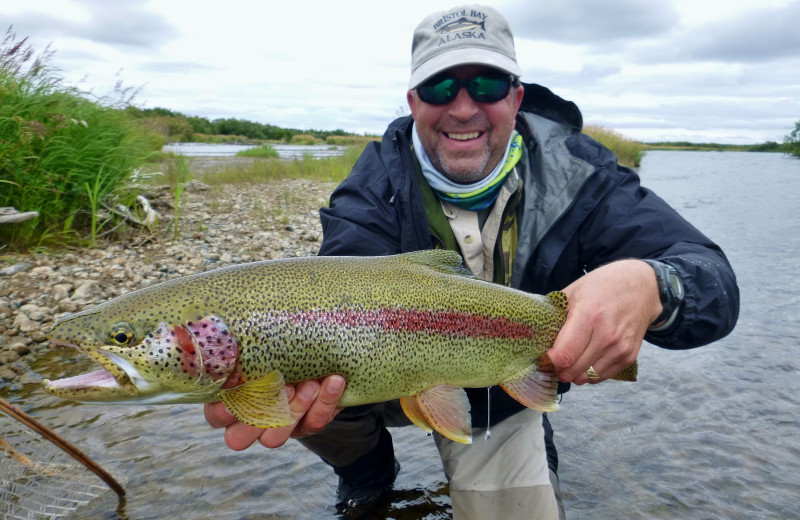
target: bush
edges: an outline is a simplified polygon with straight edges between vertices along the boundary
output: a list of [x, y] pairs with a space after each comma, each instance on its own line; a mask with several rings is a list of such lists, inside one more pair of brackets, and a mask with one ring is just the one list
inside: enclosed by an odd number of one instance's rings
[[40, 217], [23, 223], [0, 226], [0, 242], [22, 250], [45, 241], [62, 241], [81, 240], [89, 233], [92, 239], [103, 223], [96, 222], [97, 206], [123, 184], [136, 169], [158, 151], [152, 147], [158, 143], [125, 112], [116, 108], [108, 100], [90, 101], [77, 89], [64, 86], [48, 62], [53, 53], [48, 50], [34, 59], [33, 49], [25, 45], [26, 39], [18, 41], [10, 28], [0, 46], [0, 187], [0, 206], [12, 206], [21, 211], [37, 211]]

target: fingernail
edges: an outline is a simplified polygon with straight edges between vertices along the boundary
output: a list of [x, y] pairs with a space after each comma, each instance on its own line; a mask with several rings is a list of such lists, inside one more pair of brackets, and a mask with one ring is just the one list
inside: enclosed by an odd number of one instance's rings
[[343, 388], [345, 384], [344, 378], [338, 376], [334, 376], [329, 379], [327, 383], [328, 391], [332, 393], [336, 393], [340, 392]]
[[300, 385], [298, 392], [300, 396], [303, 400], [312, 400], [318, 395], [319, 388], [315, 383], [310, 381]]

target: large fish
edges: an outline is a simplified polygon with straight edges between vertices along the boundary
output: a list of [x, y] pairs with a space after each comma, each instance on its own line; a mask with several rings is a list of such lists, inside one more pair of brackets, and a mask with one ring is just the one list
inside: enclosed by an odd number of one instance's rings
[[335, 374], [343, 375], [348, 383], [338, 405], [343, 407], [398, 399], [414, 424], [462, 443], [471, 442], [469, 404], [463, 388], [499, 385], [524, 405], [540, 411], [555, 411], [557, 376], [546, 355], [566, 317], [566, 296], [559, 291], [541, 297], [476, 279], [463, 267], [459, 254], [439, 249], [384, 257], [311, 257], [268, 261], [238, 265], [176, 279], [120, 296], [88, 310], [62, 318], [47, 333], [53, 344], [72, 346], [94, 359], [103, 369], [91, 373], [43, 383], [48, 393], [83, 402], [188, 403], [221, 400], [240, 421], [259, 427], [277, 427], [293, 424], [284, 384]]

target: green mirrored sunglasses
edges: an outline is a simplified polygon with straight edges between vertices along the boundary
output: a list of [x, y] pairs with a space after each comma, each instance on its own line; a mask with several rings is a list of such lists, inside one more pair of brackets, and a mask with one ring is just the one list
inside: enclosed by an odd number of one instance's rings
[[436, 76], [417, 87], [416, 90], [421, 100], [426, 103], [437, 105], [447, 104], [453, 101], [462, 87], [466, 89], [470, 97], [475, 101], [485, 103], [492, 103], [505, 99], [508, 95], [514, 80], [513, 75], [490, 73], [481, 73], [465, 79], [459, 79], [441, 75]]

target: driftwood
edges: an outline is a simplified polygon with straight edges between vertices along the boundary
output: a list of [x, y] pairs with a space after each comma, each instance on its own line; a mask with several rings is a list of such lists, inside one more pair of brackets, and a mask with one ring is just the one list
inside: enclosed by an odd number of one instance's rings
[[25, 212], [20, 212], [12, 207], [4, 207], [0, 209], [0, 224], [17, 223], [29, 220], [38, 217], [39, 213], [35, 211]]
[[136, 197], [136, 201], [141, 208], [145, 215], [143, 219], [138, 218], [134, 216], [130, 209], [124, 205], [120, 204], [113, 205], [107, 202], [103, 202], [103, 207], [112, 213], [123, 218], [124, 220], [148, 229], [152, 231], [157, 222], [159, 217], [158, 213], [154, 210], [146, 197], [140, 195]]

